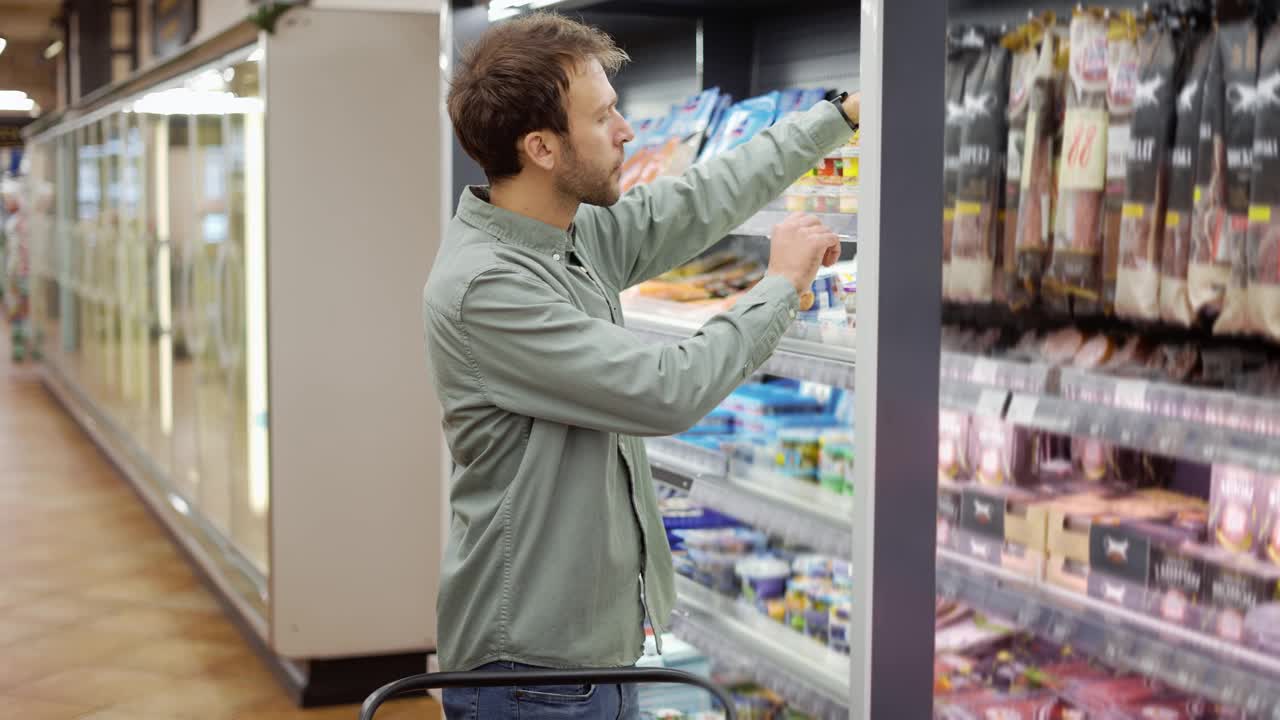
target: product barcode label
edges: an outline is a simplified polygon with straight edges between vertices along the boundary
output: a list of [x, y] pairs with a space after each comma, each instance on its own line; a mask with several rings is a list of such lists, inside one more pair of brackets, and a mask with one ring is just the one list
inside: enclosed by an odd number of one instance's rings
[[1117, 406], [1129, 409], [1139, 410], [1144, 409], [1148, 384], [1144, 381], [1126, 380], [1116, 381], [1114, 393], [1114, 401]]
[[987, 417], [1001, 417], [1008, 394], [1009, 393], [996, 390], [984, 390], [979, 397], [976, 408], [976, 414]]
[[974, 361], [971, 373], [971, 381], [978, 384], [994, 385], [996, 380], [997, 366], [995, 362], [983, 358], [979, 358]]

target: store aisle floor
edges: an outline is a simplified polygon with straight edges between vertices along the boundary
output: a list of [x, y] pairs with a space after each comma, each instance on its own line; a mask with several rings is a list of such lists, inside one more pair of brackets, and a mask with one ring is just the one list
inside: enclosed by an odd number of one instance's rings
[[[127, 483], [41, 385], [32, 367], [9, 365], [8, 327], [0, 327], [0, 484], [0, 717], [32, 720], [356, 720], [357, 706], [302, 711], [295, 709], [273, 676], [254, 654]], [[426, 698], [387, 705], [378, 720], [438, 720], [439, 706]]]

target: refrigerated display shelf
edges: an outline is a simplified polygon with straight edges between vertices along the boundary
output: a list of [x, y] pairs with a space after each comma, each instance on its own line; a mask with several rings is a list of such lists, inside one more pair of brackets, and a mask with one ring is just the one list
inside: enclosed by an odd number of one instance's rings
[[846, 557], [852, 553], [852, 497], [838, 495], [815, 484], [769, 471], [750, 462], [669, 438], [655, 438], [647, 441], [648, 454], [657, 479], [686, 491], [693, 502], [709, 507], [792, 542], [809, 547], [819, 552]]
[[[797, 322], [793, 324], [788, 336], [782, 338], [777, 349], [759, 370], [765, 373], [853, 389], [855, 374], [855, 349], [842, 345], [826, 344], [813, 339], [803, 339], [795, 335], [821, 336], [821, 329]], [[690, 338], [704, 323], [695, 320], [665, 316], [658, 314], [629, 310], [626, 319], [626, 327], [639, 336], [660, 342]], [[853, 329], [840, 329], [847, 337]]]
[[1099, 438], [1123, 446], [1200, 463], [1229, 463], [1269, 473], [1280, 473], [1280, 402], [1238, 393], [1111, 376], [1077, 369], [943, 353], [941, 403], [943, 407], [988, 415], [1001, 401], [991, 391], [1009, 394], [1002, 417], [1010, 422], [1055, 433]]
[[689, 579], [678, 576], [676, 580], [677, 600], [673, 631], [706, 654], [721, 668], [753, 678], [759, 684], [772, 690], [799, 709], [827, 720], [847, 720], [850, 694], [850, 658], [829, 649], [823, 644], [775, 621], [742, 602], [717, 593]]
[[[782, 209], [766, 209], [757, 213], [730, 233], [734, 235], [770, 236], [775, 226], [782, 222], [792, 212]], [[842, 243], [857, 244], [857, 214], [845, 213], [813, 212], [808, 214], [816, 217], [839, 236]]]
[[1280, 659], [1241, 647], [1105, 602], [1034, 581], [1010, 571], [984, 564], [953, 551], [939, 548], [937, 568], [937, 593], [944, 598], [956, 600], [1059, 644], [1070, 644], [1079, 654], [1094, 657], [1115, 668], [1155, 677], [1182, 690], [1245, 709], [1249, 717], [1280, 720]]

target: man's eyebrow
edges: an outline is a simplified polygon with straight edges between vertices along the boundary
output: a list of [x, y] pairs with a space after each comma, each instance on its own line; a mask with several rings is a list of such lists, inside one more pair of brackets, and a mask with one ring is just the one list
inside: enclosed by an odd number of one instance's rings
[[603, 104], [598, 108], [598, 112], [603, 112], [618, 102], [618, 98], [616, 94], [612, 98], [612, 99]]

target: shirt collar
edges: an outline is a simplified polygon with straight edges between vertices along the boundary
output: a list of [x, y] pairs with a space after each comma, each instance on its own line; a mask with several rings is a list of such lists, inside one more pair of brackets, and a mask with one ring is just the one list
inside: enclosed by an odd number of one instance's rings
[[488, 233], [500, 241], [544, 252], [569, 252], [573, 246], [573, 225], [567, 231], [493, 205], [489, 200], [490, 195], [488, 186], [469, 186], [464, 189], [458, 205], [458, 217], [468, 224]]

